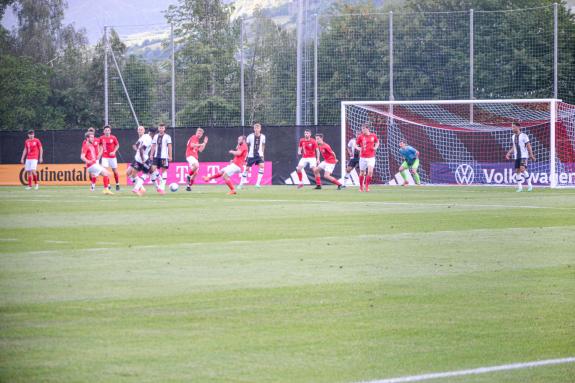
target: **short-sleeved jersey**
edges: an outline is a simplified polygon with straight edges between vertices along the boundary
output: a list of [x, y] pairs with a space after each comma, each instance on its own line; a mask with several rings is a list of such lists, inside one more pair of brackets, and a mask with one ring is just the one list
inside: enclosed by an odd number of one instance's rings
[[299, 143], [299, 147], [302, 148], [302, 157], [305, 158], [315, 158], [316, 156], [317, 143], [316, 143], [315, 139], [311, 138], [308, 140], [304, 139], [306, 138], [301, 138]]
[[361, 158], [371, 158], [375, 157], [375, 146], [379, 141], [377, 137], [374, 133], [370, 133], [366, 135], [361, 133], [356, 140], [357, 146], [359, 146], [361, 150], [360, 155]]
[[[144, 163], [149, 159], [150, 150], [151, 150], [152, 141], [152, 137], [148, 134], [145, 134], [141, 136], [136, 144], [136, 146], [138, 149], [135, 156], [135, 161], [136, 161], [143, 164]], [[143, 158], [140, 154], [140, 148], [144, 147], [143, 152]]]
[[347, 146], [349, 150], [353, 153], [353, 158], [355, 159], [359, 159], [360, 152], [356, 148], [356, 140], [355, 138], [351, 138], [348, 143]]
[[246, 158], [248, 154], [248, 147], [245, 142], [241, 144], [237, 145], [236, 149], [235, 150], [240, 152], [239, 154], [234, 156], [233, 161], [234, 164], [241, 168], [245, 163]]
[[513, 153], [514, 159], [521, 158], [528, 158], [529, 156], [527, 145], [530, 141], [528, 136], [524, 133], [520, 133], [518, 136], [514, 134], [512, 135]]
[[[102, 157], [107, 158], [115, 158], [116, 156], [115, 150], [116, 150], [119, 145], [119, 143], [117, 139], [114, 135], [109, 135], [111, 136], [101, 136], [99, 139], [103, 149], [103, 152]], [[115, 152], [112, 155], [111, 152]]]
[[172, 143], [171, 136], [165, 132], [163, 135], [157, 134], [153, 137], [152, 143], [156, 145], [154, 156], [155, 158], [168, 159], [168, 145]]
[[189, 139], [187, 143], [186, 152], [186, 158], [191, 156], [197, 159], [198, 159], [199, 150], [199, 146], [193, 146], [199, 144], [199, 140], [198, 136], [194, 135], [192, 135]]
[[399, 153], [404, 157], [407, 163], [413, 163], [417, 158], [417, 150], [414, 148], [410, 146], [406, 146], [404, 147], [399, 149]]
[[31, 160], [37, 160], [39, 159], [40, 149], [42, 149], [42, 145], [39, 139], [35, 138], [31, 139], [27, 139], [25, 142], [26, 155], [26, 159]]
[[325, 162], [329, 164], [335, 164], [337, 161], [336, 156], [329, 144], [325, 143], [318, 145], [318, 147], [323, 157]]
[[82, 145], [82, 154], [83, 152], [85, 159], [86, 157], [86, 167], [89, 167], [98, 162], [98, 151], [97, 146], [91, 144], [86, 140], [85, 140]]
[[264, 155], [263, 146], [266, 142], [266, 138], [264, 134], [257, 136], [253, 133], [252, 133], [247, 136], [246, 142], [249, 147], [248, 157], [252, 158], [256, 156], [263, 157]]

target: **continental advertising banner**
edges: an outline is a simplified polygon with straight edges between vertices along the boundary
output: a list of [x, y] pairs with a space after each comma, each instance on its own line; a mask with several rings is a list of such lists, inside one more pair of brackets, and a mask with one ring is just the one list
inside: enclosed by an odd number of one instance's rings
[[[503, 163], [431, 163], [431, 183], [468, 185], [473, 184], [503, 185], [516, 183], [514, 166], [513, 162], [507, 162]], [[549, 163], [535, 163], [528, 164], [529, 177], [534, 185], [538, 185], [545, 186], [550, 184]], [[564, 163], [558, 166], [561, 170], [556, 173], [558, 185], [571, 186], [575, 185], [575, 163]]]
[[[212, 175], [217, 173], [229, 164], [229, 162], [201, 162], [199, 170], [195, 180], [194, 184], [223, 184], [224, 182], [222, 177], [206, 182], [203, 180], [203, 176]], [[186, 184], [186, 176], [188, 173], [188, 163], [184, 162], [178, 162], [174, 163], [170, 163], [167, 175], [167, 184], [173, 183]], [[264, 176], [261, 183], [263, 185], [272, 185], [272, 161], [265, 161], [264, 166]], [[257, 172], [258, 166], [248, 169], [248, 184], [255, 184], [257, 180]], [[240, 182], [240, 174], [237, 174], [231, 177], [232, 181], [237, 184]], [[152, 183], [148, 177], [147, 184]]]
[[[74, 186], [87, 185], [90, 183], [89, 176], [84, 164], [48, 164], [44, 163], [38, 165], [36, 170], [39, 178], [40, 185], [61, 185]], [[26, 173], [24, 169], [24, 165], [18, 164], [19, 165], [0, 165], [0, 186], [14, 186], [27, 185]], [[126, 164], [118, 164], [118, 170], [120, 177], [120, 183], [126, 185]], [[101, 183], [101, 177], [98, 177], [98, 183]]]

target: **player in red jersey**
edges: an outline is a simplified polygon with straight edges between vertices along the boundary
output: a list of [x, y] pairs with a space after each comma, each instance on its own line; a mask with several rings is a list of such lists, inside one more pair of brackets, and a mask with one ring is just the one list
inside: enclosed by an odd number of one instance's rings
[[245, 142], [245, 136], [239, 136], [237, 145], [235, 149], [228, 152], [234, 156], [234, 157], [228, 166], [225, 167], [217, 173], [211, 176], [204, 176], [203, 179], [207, 182], [213, 179], [223, 176], [225, 182], [231, 191], [227, 193], [231, 195], [237, 194], [235, 188], [230, 178], [232, 175], [241, 173], [247, 157], [248, 153], [248, 148]]
[[338, 161], [335, 154], [330, 145], [324, 142], [322, 134], [316, 134], [315, 138], [320, 152], [324, 160], [314, 169], [314, 173], [316, 184], [315, 189], [322, 189], [321, 182], [320, 171], [324, 169], [324, 178], [325, 178], [334, 184], [338, 186], [337, 190], [341, 190], [343, 186], [335, 177], [331, 176], [336, 165]]
[[[94, 146], [98, 155], [98, 162], [101, 157], [103, 152], [101, 147], [100, 144], [100, 139], [95, 136], [96, 132], [96, 130], [92, 127], [91, 127], [87, 129], [88, 134], [89, 133], [93, 133], [95, 137], [92, 145]], [[96, 182], [96, 178], [92, 175], [90, 175], [91, 185], [91, 192], [95, 191]], [[84, 145], [87, 143], [87, 139], [85, 138], [82, 144], [82, 153], [84, 149]]]
[[311, 130], [307, 128], [304, 132], [304, 138], [301, 138], [299, 143], [298, 150], [298, 155], [302, 156], [300, 160], [296, 169], [299, 181], [298, 188], [303, 187], [302, 179], [303, 175], [302, 171], [308, 164], [312, 170], [315, 174], [315, 169], [319, 161], [319, 152], [317, 144], [315, 140], [311, 136]]
[[83, 162], [85, 162], [88, 172], [91, 176], [95, 178], [102, 174], [104, 186], [103, 194], [114, 194], [108, 189], [109, 183], [109, 175], [106, 169], [103, 168], [98, 162], [98, 154], [95, 144], [94, 146], [95, 137], [93, 132], [88, 131], [85, 135], [86, 139], [82, 146], [82, 151], [81, 158]]
[[120, 146], [116, 136], [111, 134], [111, 128], [109, 125], [105, 125], [103, 130], [105, 134], [98, 139], [102, 148], [102, 158], [101, 163], [104, 168], [111, 168], [113, 172], [115, 181], [115, 185], [116, 191], [120, 190], [118, 169], [117, 162], [116, 154], [118, 151]]
[[21, 159], [21, 163], [24, 164], [25, 162], [25, 170], [27, 174], [28, 185], [25, 190], [30, 190], [32, 187], [32, 181], [34, 181], [36, 191], [38, 188], [38, 176], [36, 170], [37, 164], [43, 162], [43, 148], [41, 143], [39, 139], [35, 138], [35, 134], [33, 130], [29, 130], [27, 133], [28, 138], [25, 143]]
[[360, 183], [360, 191], [369, 192], [369, 186], [372, 177], [375, 164], [375, 154], [379, 146], [379, 142], [378, 138], [375, 134], [370, 132], [368, 123], [364, 123], [362, 126], [362, 133], [356, 138], [356, 145], [360, 152], [360, 159], [359, 163], [360, 173], [359, 177]]
[[198, 159], [199, 152], [203, 152], [208, 142], [208, 138], [209, 137], [205, 136], [202, 143], [200, 143], [200, 140], [204, 134], [204, 130], [202, 128], [198, 128], [195, 134], [190, 137], [187, 143], [186, 152], [186, 159], [189, 165], [189, 169], [188, 174], [186, 177], [187, 181], [187, 185], [186, 190], [190, 191], [198, 172], [199, 168], [199, 163]]

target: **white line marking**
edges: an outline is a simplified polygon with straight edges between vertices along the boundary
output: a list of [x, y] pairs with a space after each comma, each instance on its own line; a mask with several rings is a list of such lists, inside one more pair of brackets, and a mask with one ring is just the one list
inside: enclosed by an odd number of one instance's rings
[[46, 240], [44, 242], [48, 243], [61, 244], [65, 244], [70, 242], [68, 241], [52, 240]]
[[15, 238], [0, 238], [0, 242], [14, 242], [19, 240]]
[[509, 370], [524, 369], [528, 368], [552, 365], [571, 363], [575, 363], [575, 357], [568, 357], [568, 358], [544, 360], [495, 366], [464, 370], [446, 372], [432, 373], [419, 375], [399, 377], [395, 378], [360, 382], [361, 383], [397, 383], [416, 382], [434, 379], [454, 377], [458, 376], [473, 375]]

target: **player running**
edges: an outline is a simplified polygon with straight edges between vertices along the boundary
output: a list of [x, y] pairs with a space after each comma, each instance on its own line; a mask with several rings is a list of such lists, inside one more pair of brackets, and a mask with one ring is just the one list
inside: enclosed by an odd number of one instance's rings
[[261, 133], [261, 124], [257, 123], [253, 125], [254, 132], [247, 136], [246, 142], [249, 147], [247, 162], [238, 188], [247, 183], [248, 170], [254, 165], [258, 165], [258, 174], [255, 186], [257, 188], [261, 187], [261, 183], [264, 173], [264, 156], [266, 141], [265, 135]]
[[311, 170], [315, 172], [314, 170], [319, 162], [319, 152], [317, 144], [315, 140], [311, 136], [311, 130], [307, 128], [304, 132], [304, 138], [301, 138], [298, 147], [298, 155], [302, 156], [300, 160], [296, 169], [297, 174], [299, 180], [298, 189], [303, 187], [302, 179], [303, 175], [302, 170], [308, 165], [310, 166]]
[[82, 146], [82, 150], [81, 159], [84, 163], [90, 176], [96, 178], [102, 174], [104, 187], [103, 194], [107, 194], [111, 195], [114, 193], [108, 189], [109, 183], [109, 175], [108, 171], [101, 166], [98, 162], [98, 153], [95, 145], [94, 144], [95, 140], [95, 136], [93, 132], [89, 131], [84, 134], [86, 139]]
[[228, 152], [234, 156], [234, 157], [230, 164], [225, 167], [217, 173], [213, 175], [203, 177], [204, 181], [208, 182], [213, 179], [223, 176], [224, 181], [230, 190], [228, 193], [229, 195], [233, 195], [237, 194], [233, 183], [230, 178], [232, 175], [241, 173], [248, 153], [248, 148], [245, 142], [245, 136], [239, 136], [237, 145], [235, 149]]
[[512, 144], [505, 157], [508, 161], [512, 153], [515, 160], [515, 168], [517, 184], [518, 184], [517, 192], [523, 192], [523, 183], [526, 179], [528, 183], [528, 191], [531, 192], [533, 188], [532, 183], [527, 168], [528, 158], [535, 162], [535, 157], [532, 150], [532, 147], [527, 134], [520, 132], [520, 123], [512, 122], [512, 129], [513, 133], [512, 138]]
[[198, 158], [199, 152], [203, 152], [208, 142], [208, 138], [209, 137], [205, 136], [202, 143], [200, 143], [200, 140], [204, 134], [204, 130], [202, 128], [198, 128], [195, 134], [190, 137], [187, 143], [186, 150], [186, 159], [189, 165], [189, 171], [186, 177], [187, 181], [186, 191], [190, 191], [199, 170], [199, 163]]
[[360, 158], [359, 163], [360, 173], [359, 177], [360, 183], [360, 187], [359, 191], [369, 192], [369, 185], [371, 181], [375, 164], [375, 154], [379, 146], [379, 139], [375, 134], [370, 132], [368, 124], [364, 123], [362, 126], [362, 133], [356, 138], [356, 146], [360, 151]]
[[357, 147], [356, 142], [356, 138], [352, 137], [349, 141], [347, 145], [347, 150], [349, 159], [347, 164], [345, 177], [344, 180], [344, 188], [350, 179], [351, 175], [351, 171], [355, 168], [357, 168], [359, 164], [359, 159], [360, 153]]
[[145, 192], [143, 185], [147, 178], [150, 171], [151, 164], [150, 155], [153, 137], [156, 132], [154, 128], [150, 128], [148, 134], [144, 134], [145, 130], [144, 126], [138, 126], [138, 132], [139, 138], [137, 142], [133, 147], [135, 148], [136, 152], [134, 160], [127, 170], [127, 174], [135, 185], [132, 192], [140, 196], [142, 196]]
[[109, 125], [105, 125], [103, 130], [105, 134], [99, 138], [100, 144], [102, 148], [102, 156], [101, 163], [104, 168], [111, 168], [114, 176], [115, 183], [115, 187], [116, 191], [120, 191], [119, 177], [116, 154], [120, 146], [116, 136], [111, 134], [111, 128]]
[[315, 138], [320, 152], [324, 160], [314, 169], [314, 173], [316, 184], [315, 189], [322, 189], [321, 182], [320, 171], [324, 169], [324, 178], [325, 178], [334, 184], [338, 186], [337, 190], [341, 190], [344, 187], [335, 177], [331, 176], [336, 165], [338, 161], [335, 154], [330, 145], [324, 142], [322, 134], [316, 134]]
[[39, 187], [38, 180], [38, 175], [36, 171], [38, 163], [43, 163], [43, 148], [39, 139], [35, 138], [35, 134], [34, 130], [29, 130], [27, 133], [27, 137], [24, 147], [20, 163], [25, 164], [25, 171], [27, 174], [28, 186], [24, 188], [28, 190], [32, 189], [32, 181], [34, 181], [36, 191]]
[[399, 171], [404, 180], [403, 186], [407, 186], [409, 183], [407, 177], [406, 169], [409, 169], [417, 186], [420, 185], [420, 177], [417, 171], [419, 166], [419, 151], [403, 142], [399, 142], [399, 152], [404, 158], [404, 162], [400, 165]]
[[151, 171], [152, 173], [151, 180], [155, 183], [157, 192], [161, 194], [165, 194], [165, 187], [167, 179], [167, 169], [169, 168], [169, 164], [172, 160], [172, 140], [170, 135], [165, 132], [165, 124], [161, 123], [158, 127], [158, 133], [153, 138], [150, 157], [153, 158]]

